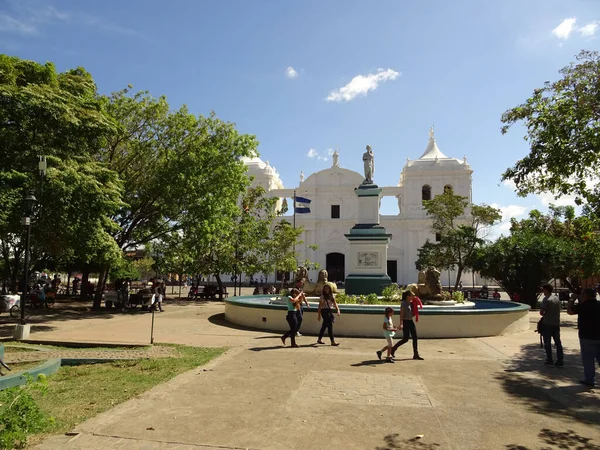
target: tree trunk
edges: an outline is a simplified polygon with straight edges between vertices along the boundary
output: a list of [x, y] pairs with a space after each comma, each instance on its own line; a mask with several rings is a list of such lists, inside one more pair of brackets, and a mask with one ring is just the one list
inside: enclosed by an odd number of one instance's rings
[[[15, 295], [18, 291], [18, 285], [20, 278], [19, 276], [20, 272], [20, 252], [15, 251], [14, 256], [12, 263], [12, 267], [10, 268], [11, 276], [11, 285], [10, 289]], [[25, 289], [24, 286], [20, 288]]]
[[109, 268], [105, 267], [100, 271], [93, 304], [93, 309], [101, 309], [102, 296], [106, 282], [108, 276]]
[[69, 296], [71, 291], [70, 290], [70, 282], [72, 273], [69, 269], [68, 271], [68, 277], [66, 287], [66, 295]]
[[455, 291], [457, 290], [461, 279], [464, 268], [464, 267], [459, 265], [458, 267], [457, 265], [457, 276], [455, 281], [454, 290]]
[[223, 286], [221, 278], [219, 273], [215, 273], [214, 275], [216, 279], [218, 286], [219, 296], [219, 300], [222, 301], [223, 299]]
[[90, 274], [89, 269], [85, 268], [82, 272], [81, 286], [80, 293], [80, 299], [84, 301], [89, 299], [88, 298], [88, 286], [89, 276]]
[[12, 295], [13, 294], [17, 294], [18, 292], [18, 279], [17, 274], [14, 270], [10, 270], [10, 285], [9, 289]]

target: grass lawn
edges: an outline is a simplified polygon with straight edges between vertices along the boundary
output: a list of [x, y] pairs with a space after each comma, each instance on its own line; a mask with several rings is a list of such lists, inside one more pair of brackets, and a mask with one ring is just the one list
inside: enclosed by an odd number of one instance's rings
[[30, 439], [29, 445], [38, 443], [45, 437], [51, 434], [65, 433], [76, 425], [114, 406], [140, 394], [159, 384], [168, 380], [179, 374], [204, 364], [223, 353], [225, 349], [200, 348], [177, 345], [169, 345], [177, 350], [179, 357], [162, 358], [114, 362], [90, 365], [68, 366], [63, 367], [55, 374], [48, 378], [48, 388], [45, 396], [35, 392], [35, 400], [43, 411], [55, 419], [55, 423], [42, 433]]

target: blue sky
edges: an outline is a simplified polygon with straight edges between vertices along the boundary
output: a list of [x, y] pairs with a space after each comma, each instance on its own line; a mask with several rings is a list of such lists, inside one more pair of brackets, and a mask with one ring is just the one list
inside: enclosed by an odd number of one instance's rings
[[[417, 159], [426, 147], [429, 127], [435, 125], [438, 146], [447, 156], [466, 157], [474, 170], [473, 187], [474, 202], [501, 205], [507, 218], [524, 214], [532, 207], [544, 207], [550, 196], [516, 197], [511, 188], [500, 183], [501, 172], [529, 151], [519, 127], [503, 137], [500, 133], [501, 112], [524, 101], [543, 81], [557, 79], [559, 69], [568, 64], [581, 49], [600, 49], [600, 6], [597, 0], [424, 1], [420, 2], [397, 1], [309, 0], [144, 1], [0, 0], [0, 51], [23, 58], [54, 62], [60, 71], [82, 65], [93, 74], [101, 92], [108, 93], [129, 85], [167, 97], [174, 108], [186, 103], [192, 112], [206, 114], [213, 109], [221, 119], [235, 122], [241, 131], [258, 136], [261, 156], [277, 168], [287, 188], [295, 186], [301, 169], [307, 174], [331, 165], [328, 149], [339, 149], [341, 166], [360, 171], [363, 149], [368, 143], [374, 148], [377, 165], [375, 181], [380, 185], [396, 185], [406, 158]], [[394, 213], [396, 202], [392, 199], [383, 203], [383, 213]]]

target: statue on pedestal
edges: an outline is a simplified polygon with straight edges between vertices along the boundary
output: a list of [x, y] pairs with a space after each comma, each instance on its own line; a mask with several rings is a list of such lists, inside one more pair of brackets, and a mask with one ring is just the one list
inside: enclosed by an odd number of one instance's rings
[[301, 171], [300, 174], [300, 183], [303, 183], [305, 178], [303, 171]]
[[423, 300], [443, 300], [440, 278], [440, 272], [432, 266], [423, 271], [419, 271], [418, 276], [418, 280], [416, 284], [409, 284], [406, 288], [418, 296]]
[[374, 155], [371, 147], [367, 144], [366, 149], [367, 151], [363, 154], [364, 170], [365, 179], [365, 183], [372, 183], [373, 179], [375, 166], [374, 165]]
[[332, 167], [339, 167], [339, 154], [337, 150], [333, 152], [332, 156], [333, 162]]
[[296, 272], [295, 281], [296, 283], [300, 282], [304, 283], [302, 289], [306, 295], [321, 295], [323, 287], [328, 284], [334, 294], [338, 292], [336, 284], [332, 282], [328, 281], [328, 274], [327, 270], [323, 269], [319, 271], [318, 275], [318, 279], [316, 283], [314, 283], [308, 280], [308, 270], [303, 266], [299, 266]]

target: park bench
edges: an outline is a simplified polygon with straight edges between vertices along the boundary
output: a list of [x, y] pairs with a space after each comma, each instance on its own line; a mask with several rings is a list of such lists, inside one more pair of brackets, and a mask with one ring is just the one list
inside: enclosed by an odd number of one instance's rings
[[[206, 285], [200, 294], [201, 299], [207, 299], [214, 300], [220, 297], [220, 292], [217, 286], [211, 285]], [[223, 293], [223, 298], [228, 298], [229, 293], [226, 286], [223, 286], [222, 295]]]

